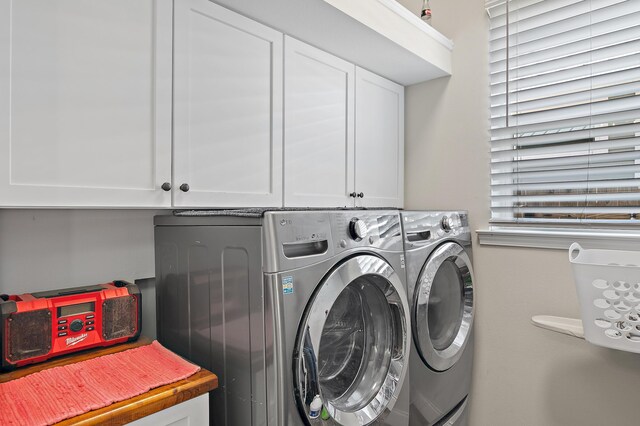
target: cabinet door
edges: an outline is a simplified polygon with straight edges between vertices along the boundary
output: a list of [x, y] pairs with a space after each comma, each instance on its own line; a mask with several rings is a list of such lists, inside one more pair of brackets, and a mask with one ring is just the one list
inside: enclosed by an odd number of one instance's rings
[[356, 181], [356, 191], [364, 197], [357, 197], [358, 205], [365, 207], [402, 207], [404, 186], [404, 87], [356, 66], [356, 165], [355, 169]]
[[0, 0], [0, 206], [18, 207], [170, 207], [170, 193], [161, 189], [162, 183], [171, 181], [171, 130], [172, 0], [55, 0]]
[[355, 66], [330, 54], [289, 37], [285, 37], [285, 86], [284, 201], [286, 206], [302, 206], [323, 207], [354, 206], [354, 199], [348, 195], [354, 191], [354, 82]]
[[[196, 426], [209, 424], [209, 394], [207, 393], [147, 416], [129, 423], [130, 426]], [[222, 416], [223, 414], [215, 413], [213, 414]]]
[[[282, 34], [230, 11], [206, 0], [181, 0], [175, 2], [174, 51], [174, 205], [181, 207], [206, 207], [282, 206]], [[184, 183], [189, 186], [188, 192], [179, 189]]]

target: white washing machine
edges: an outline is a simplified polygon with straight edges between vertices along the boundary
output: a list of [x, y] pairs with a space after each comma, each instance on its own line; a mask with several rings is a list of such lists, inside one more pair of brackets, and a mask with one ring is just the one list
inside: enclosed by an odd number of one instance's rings
[[405, 253], [408, 293], [410, 303], [413, 341], [410, 362], [411, 377], [410, 390], [410, 425], [466, 426], [468, 421], [466, 408], [470, 390], [473, 355], [474, 282], [471, 260], [471, 236], [466, 212], [404, 211], [401, 215]]
[[339, 211], [284, 211], [266, 212], [256, 209], [227, 212], [192, 212], [193, 217], [158, 216], [155, 220], [159, 340], [169, 348], [219, 375], [220, 388], [211, 394], [212, 425], [280, 426], [317, 425], [345, 426], [368, 425], [407, 426], [409, 421], [409, 397], [408, 374], [411, 339], [409, 308], [404, 271], [404, 250], [398, 211], [345, 210]]

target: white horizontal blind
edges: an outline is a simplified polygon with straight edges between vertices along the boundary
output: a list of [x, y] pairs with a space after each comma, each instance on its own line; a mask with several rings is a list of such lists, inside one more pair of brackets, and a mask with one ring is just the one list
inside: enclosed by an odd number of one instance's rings
[[495, 1], [486, 3], [490, 18], [491, 146], [491, 198], [492, 222], [564, 224], [607, 223], [625, 224], [640, 223], [640, 0], [519, 0]]

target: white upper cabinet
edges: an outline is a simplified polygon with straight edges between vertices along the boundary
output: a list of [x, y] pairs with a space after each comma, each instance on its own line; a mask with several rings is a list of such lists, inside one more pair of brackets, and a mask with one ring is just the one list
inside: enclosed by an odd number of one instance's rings
[[[207, 0], [0, 0], [0, 207], [179, 208], [270, 207], [403, 207], [404, 88], [378, 75]], [[355, 30], [363, 50], [373, 50], [363, 29], [332, 3], [351, 9], [347, 2], [328, 1], [288, 3], [292, 9], [278, 9], [287, 23], [293, 10], [322, 3], [319, 20]], [[321, 43], [332, 30], [323, 25], [321, 33], [309, 32]], [[385, 15], [379, 4], [390, 6], [386, 0], [376, 0], [376, 13]], [[438, 69], [446, 69], [447, 55], [431, 56], [444, 58]], [[265, 22], [269, 22], [274, 12], [265, 10]]]
[[177, 207], [209, 207], [282, 206], [282, 67], [283, 35], [278, 32], [223, 8], [207, 0], [181, 0], [175, 2], [174, 29], [174, 173], [173, 204]]
[[332, 55], [289, 37], [285, 37], [285, 91], [284, 202], [286, 206], [323, 207], [353, 206], [354, 200], [350, 195], [354, 190], [354, 82], [355, 66]]
[[171, 182], [171, 122], [172, 0], [167, 0], [0, 0], [0, 206], [25, 207], [169, 207], [170, 193], [161, 189], [163, 182]]
[[358, 194], [357, 205], [365, 207], [402, 207], [404, 187], [404, 87], [396, 84], [366, 70], [356, 67], [356, 142], [355, 161], [356, 190]]

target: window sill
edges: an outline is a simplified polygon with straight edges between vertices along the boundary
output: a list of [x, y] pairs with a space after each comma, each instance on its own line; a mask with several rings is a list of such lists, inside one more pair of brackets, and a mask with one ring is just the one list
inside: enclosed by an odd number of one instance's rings
[[587, 230], [560, 228], [533, 228], [495, 227], [489, 229], [477, 231], [479, 243], [483, 245], [539, 248], [567, 250], [572, 242], [578, 242], [583, 246], [588, 248], [634, 250], [640, 250], [640, 232], [635, 230], [612, 230], [602, 229], [598, 230], [592, 229]]

